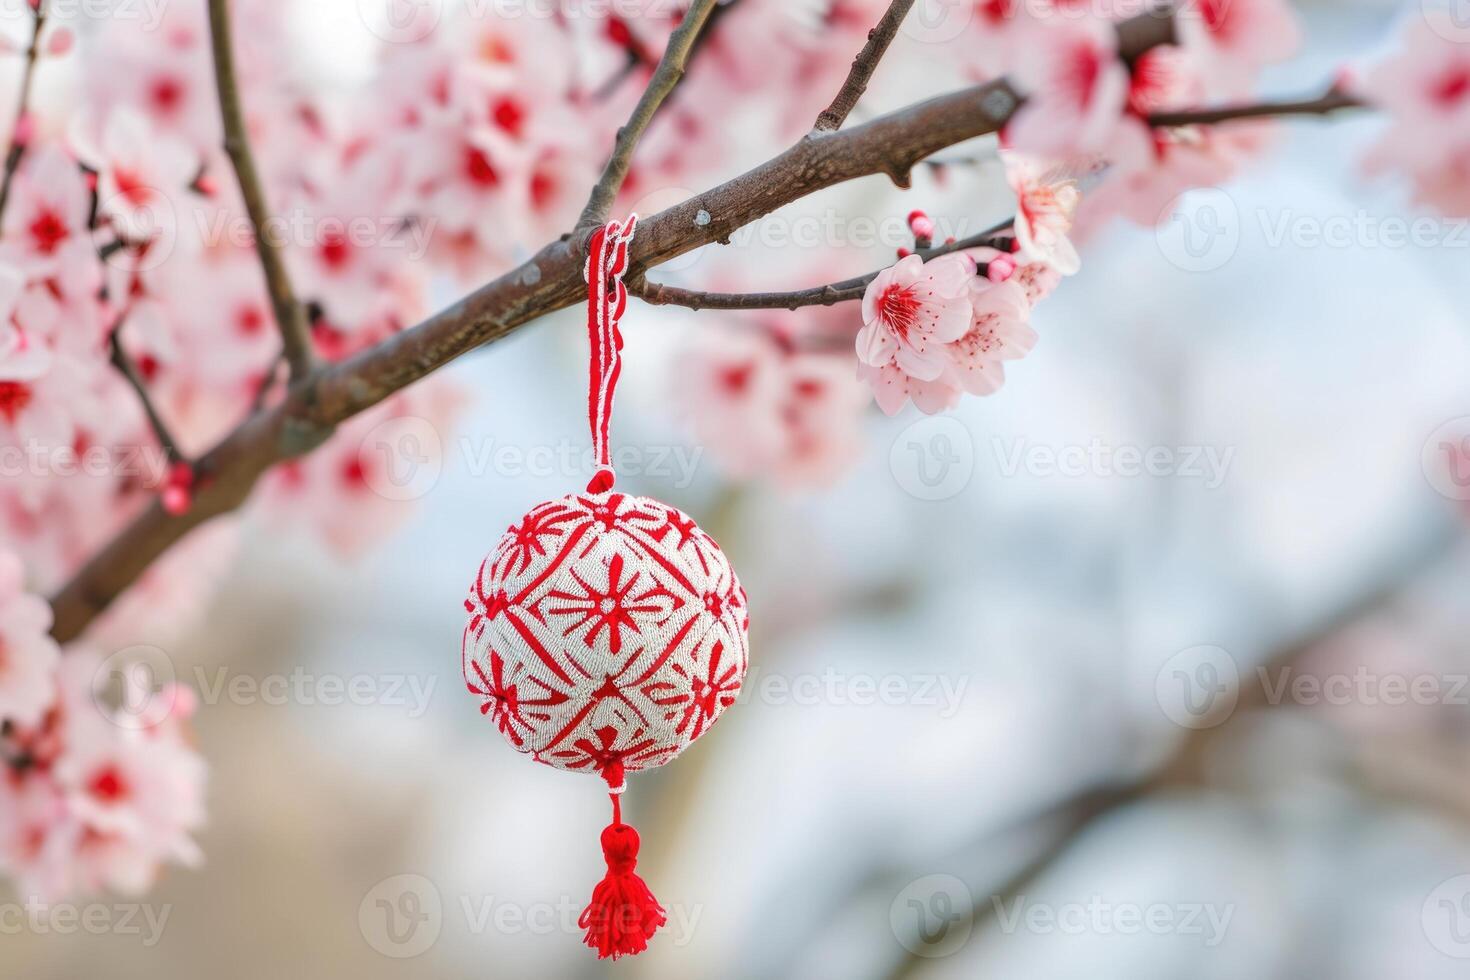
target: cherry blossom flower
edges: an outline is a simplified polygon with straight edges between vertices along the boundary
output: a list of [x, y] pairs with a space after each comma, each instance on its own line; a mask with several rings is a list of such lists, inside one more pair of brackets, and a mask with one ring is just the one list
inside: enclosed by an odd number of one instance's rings
[[329, 320], [341, 330], [358, 330], [394, 311], [393, 281], [409, 258], [409, 239], [383, 203], [392, 197], [393, 174], [387, 160], [365, 156], [349, 163], [346, 171], [326, 180], [296, 203], [294, 213], [305, 218], [305, 236], [291, 241], [286, 253], [295, 285], [303, 298], [321, 304]]
[[1370, 69], [1356, 90], [1388, 114], [1390, 125], [1364, 162], [1370, 174], [1404, 173], [1413, 184], [1415, 202], [1451, 215], [1470, 215], [1470, 101], [1470, 49], [1452, 41], [1451, 25], [1440, 22], [1450, 15], [1438, 10], [1410, 20], [1395, 54]]
[[1023, 260], [1047, 262], [1063, 275], [1074, 275], [1080, 267], [1080, 259], [1067, 237], [1081, 194], [1075, 182], [1056, 170], [1043, 172], [1034, 160], [1008, 153], [1005, 158], [1007, 176], [1017, 199], [1017, 214], [1014, 227]]
[[1248, 162], [1259, 154], [1273, 129], [1270, 122], [1240, 122], [1225, 126], [1195, 126], [1166, 129], [1151, 129], [1131, 120], [1117, 132], [1102, 179], [1087, 194], [1077, 207], [1075, 234], [1082, 239], [1115, 216], [1149, 228], [1170, 219], [1170, 203], [1187, 190], [1225, 184]]
[[752, 317], [747, 326], [702, 332], [681, 358], [674, 395], [696, 436], [733, 478], [768, 476], [786, 487], [813, 487], [830, 485], [844, 473], [861, 452], [860, 412], [867, 398], [844, 359], [831, 354], [798, 350], [790, 339], [775, 327], [776, 319]]
[[1002, 361], [1021, 358], [1035, 346], [1037, 335], [1028, 322], [1031, 307], [1023, 287], [1013, 281], [993, 283], [977, 277], [969, 284], [973, 314], [970, 330], [948, 347], [952, 362], [951, 374], [956, 384], [972, 395], [988, 395], [998, 390], [1005, 381]]
[[782, 435], [778, 402], [782, 388], [779, 347], [758, 329], [703, 330], [679, 360], [679, 368], [675, 375], [673, 397], [700, 443], [711, 448], [725, 470], [738, 479], [758, 474]]
[[411, 418], [444, 433], [450, 430], [466, 399], [460, 388], [452, 382], [438, 379], [399, 393], [374, 411], [362, 414], [340, 427], [328, 443], [310, 455], [279, 465], [265, 477], [261, 505], [265, 520], [273, 524], [302, 527], [342, 557], [355, 557], [402, 525], [414, 512], [414, 501], [395, 492], [405, 478], [412, 479], [421, 467], [439, 465], [432, 446], [417, 441], [385, 443], [372, 438], [374, 429], [396, 418]]
[[[83, 76], [86, 104], [105, 120], [116, 107], [126, 106], [145, 117], [150, 130], [162, 133], [200, 153], [219, 146], [220, 130], [209, 48], [209, 33], [205, 6], [196, 4], [167, 4], [160, 7], [162, 18], [154, 25], [135, 18], [106, 18], [95, 44], [88, 47], [89, 70]], [[235, 14], [237, 22], [248, 20], [249, 30], [237, 23], [238, 37], [249, 38], [264, 33], [267, 19], [251, 12], [267, 4], [243, 4]], [[247, 56], [237, 58], [247, 82], [260, 58]], [[280, 21], [279, 14], [269, 21]]]
[[204, 761], [190, 745], [187, 721], [196, 701], [173, 685], [157, 693], [137, 688], [137, 676], [126, 678], [134, 688], [127, 703], [160, 709], [143, 717], [112, 710], [95, 689], [102, 660], [91, 648], [70, 648], [48, 679], [46, 713], [36, 725], [14, 725], [2, 736], [6, 759], [25, 759], [26, 765], [0, 771], [0, 869], [14, 875], [34, 895], [50, 897], [108, 889], [136, 894], [151, 886], [162, 863], [197, 864], [201, 856], [191, 834], [203, 824]]
[[[32, 149], [16, 173], [4, 220], [2, 247], [7, 258], [22, 266], [34, 278], [56, 274], [59, 263], [78, 259], [95, 264], [87, 231], [90, 193], [76, 162], [55, 144], [46, 143]], [[66, 246], [84, 240], [88, 246], [79, 253]]]
[[1024, 262], [999, 282], [976, 274], [977, 263], [1012, 262], [1012, 258], [991, 248], [980, 248], [934, 260], [930, 266], [949, 257], [963, 273], [965, 324], [958, 336], [934, 348], [941, 371], [929, 378], [915, 376], [896, 360], [876, 365], [860, 357], [857, 375], [872, 391], [881, 410], [892, 416], [911, 400], [923, 413], [934, 414], [951, 409], [965, 393], [987, 395], [996, 392], [1005, 381], [1003, 362], [1023, 357], [1035, 344], [1037, 336], [1028, 323], [1032, 305], [1054, 286], [1061, 274], [1047, 261]]
[[912, 254], [880, 273], [868, 287], [862, 303], [863, 328], [856, 337], [859, 361], [877, 368], [894, 362], [907, 374], [919, 380], [932, 381], [939, 377], [948, 365], [943, 346], [959, 337], [968, 329], [971, 313], [967, 283], [974, 273], [967, 259], [950, 254], [926, 263], [918, 256]]
[[1092, 18], [1059, 17], [1024, 21], [1028, 26], [1019, 48], [1021, 53], [1013, 73], [1016, 85], [1027, 99], [1004, 131], [1008, 144], [1021, 151], [1055, 159], [1098, 152], [1106, 147], [1122, 116], [1129, 91], [1129, 72], [1118, 55], [1116, 32], [1110, 23]]
[[109, 115], [98, 146], [83, 148], [82, 157], [99, 173], [98, 206], [102, 214], [112, 221], [121, 235], [129, 241], [142, 242], [173, 234], [180, 216], [176, 201], [199, 169], [199, 159], [184, 143], [155, 130], [146, 117], [130, 106], [123, 105]]
[[1286, 0], [1196, 0], [1182, 8], [1176, 22], [1181, 44], [1199, 69], [1211, 95], [1221, 97], [1241, 97], [1249, 93], [1256, 76], [1263, 67], [1289, 58], [1300, 45], [1301, 32], [1298, 20]]
[[44, 600], [24, 590], [23, 569], [19, 558], [12, 552], [0, 550], [0, 720], [28, 726], [37, 724], [50, 702], [52, 693], [52, 674], [59, 657], [58, 647], [49, 635], [52, 617], [50, 608]]
[[879, 407], [887, 415], [896, 415], [910, 399], [919, 410], [927, 414], [939, 414], [956, 406], [963, 395], [963, 388], [949, 375], [928, 382], [906, 375], [896, 364], [890, 363], [880, 367], [859, 363], [857, 367], [857, 377], [870, 388]]
[[202, 857], [189, 834], [203, 823], [202, 788], [205, 774], [203, 762], [196, 753], [175, 739], [116, 724], [82, 724], [74, 722], [67, 728], [67, 745], [55, 767], [56, 781], [63, 791], [69, 811], [102, 841], [126, 844], [122, 851], [101, 847], [89, 857], [105, 869], [100, 875], [110, 883], [126, 882], [128, 891], [142, 891], [150, 885], [151, 873], [132, 867], [131, 855], [145, 857], [148, 864], [170, 861], [197, 865]]

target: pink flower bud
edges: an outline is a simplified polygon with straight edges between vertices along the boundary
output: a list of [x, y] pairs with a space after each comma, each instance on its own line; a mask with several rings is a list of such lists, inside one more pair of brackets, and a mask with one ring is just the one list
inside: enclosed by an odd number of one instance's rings
[[161, 498], [162, 506], [167, 513], [173, 516], [179, 516], [185, 514], [191, 506], [192, 498], [188, 489], [172, 485], [167, 487], [162, 491]]
[[192, 504], [192, 489], [194, 482], [194, 473], [190, 464], [184, 461], [177, 461], [170, 467], [166, 481], [161, 493], [161, 503], [166, 512], [175, 517], [187, 512]]
[[74, 45], [75, 36], [69, 27], [61, 26], [52, 32], [47, 43], [46, 52], [52, 56], [62, 56], [68, 53]]
[[31, 113], [24, 113], [18, 119], [15, 126], [13, 141], [15, 145], [24, 147], [28, 145], [34, 135], [35, 125], [34, 118]]
[[935, 229], [932, 221], [923, 211], [915, 210], [909, 214], [908, 221], [910, 228], [916, 239], [927, 241], [932, 240]]
[[994, 283], [1006, 282], [1016, 271], [1016, 263], [1007, 256], [998, 256], [989, 262], [987, 268], [987, 278]]

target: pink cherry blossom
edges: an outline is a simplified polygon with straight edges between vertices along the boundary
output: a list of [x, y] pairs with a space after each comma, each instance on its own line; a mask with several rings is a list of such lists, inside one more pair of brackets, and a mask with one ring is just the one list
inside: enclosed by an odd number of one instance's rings
[[430, 444], [412, 443], [401, 447], [413, 457], [399, 457], [397, 443], [382, 443], [372, 438], [374, 429], [394, 419], [411, 419], [447, 434], [465, 405], [465, 395], [456, 383], [438, 378], [397, 394], [382, 405], [340, 427], [329, 442], [309, 456], [283, 463], [267, 474], [260, 504], [266, 520], [277, 526], [297, 526], [319, 538], [337, 555], [354, 558], [397, 529], [415, 513], [416, 500], [396, 494], [398, 473], [402, 468], [438, 465]]
[[846, 472], [861, 451], [861, 411], [868, 398], [843, 359], [828, 353], [801, 350], [777, 327], [782, 317], [752, 317], [745, 326], [703, 332], [681, 358], [674, 395], [699, 441], [731, 477], [747, 478], [762, 474], [787, 487], [816, 487], [829, 485]]
[[142, 242], [173, 233], [182, 214], [177, 201], [200, 167], [198, 158], [185, 144], [170, 136], [157, 132], [147, 118], [131, 106], [117, 107], [108, 117], [98, 146], [83, 148], [83, 156], [87, 163], [99, 172], [98, 201], [100, 212], [112, 221], [119, 234], [129, 241]]
[[[143, 18], [110, 17], [103, 19], [99, 34], [85, 52], [89, 70], [83, 73], [85, 104], [97, 122], [105, 121], [116, 107], [126, 106], [145, 117], [151, 131], [162, 133], [200, 153], [219, 146], [220, 134], [205, 6], [200, 4], [161, 4], [161, 19], [156, 25]], [[269, 4], [250, 3], [238, 6], [235, 15], [238, 37], [251, 38], [261, 33], [265, 18], [251, 12]], [[246, 56], [239, 59], [248, 84], [250, 68], [260, 60]]]
[[937, 414], [955, 408], [963, 394], [963, 388], [949, 375], [934, 380], [924, 381], [906, 374], [895, 364], [891, 363], [878, 367], [860, 362], [857, 366], [857, 377], [873, 391], [875, 400], [881, 410], [889, 416], [897, 415], [910, 399], [919, 410], [927, 414]]
[[99, 866], [100, 876], [108, 885], [123, 885], [125, 891], [144, 891], [151, 883], [151, 871], [134, 865], [131, 855], [146, 858], [146, 866], [162, 862], [199, 863], [201, 855], [189, 835], [204, 822], [202, 791], [205, 774], [202, 758], [175, 739], [120, 725], [73, 724], [67, 728], [68, 743], [54, 769], [57, 782], [63, 791], [68, 810], [102, 841], [125, 845], [118, 851], [104, 845], [86, 856]]
[[939, 377], [948, 365], [943, 346], [959, 337], [968, 329], [971, 313], [967, 286], [974, 272], [966, 258], [952, 254], [927, 263], [913, 254], [880, 273], [868, 287], [862, 303], [863, 328], [857, 335], [858, 360], [877, 368], [895, 362], [906, 374], [929, 382]]
[[1183, 6], [1177, 20], [1177, 29], [1182, 46], [1199, 69], [1211, 95], [1219, 97], [1242, 97], [1248, 94], [1259, 71], [1264, 67], [1290, 57], [1300, 45], [1301, 35], [1300, 25], [1287, 0], [1197, 0]]
[[394, 175], [388, 160], [365, 155], [346, 163], [346, 170], [322, 178], [317, 187], [302, 194], [289, 208], [303, 219], [304, 236], [291, 240], [287, 255], [296, 287], [303, 298], [321, 304], [328, 319], [341, 330], [358, 330], [394, 311], [393, 281], [409, 260], [409, 238], [401, 232], [402, 223], [382, 205], [392, 197]]
[[44, 600], [24, 590], [23, 571], [19, 558], [10, 551], [0, 551], [0, 720], [27, 726], [36, 725], [51, 701], [52, 675], [59, 657], [58, 647], [49, 635], [52, 620], [50, 608]]
[[1437, 22], [1450, 16], [1440, 10], [1412, 20], [1402, 35], [1398, 51], [1368, 71], [1358, 88], [1363, 96], [1388, 113], [1390, 125], [1364, 162], [1371, 174], [1398, 173], [1410, 178], [1416, 203], [1456, 216], [1470, 215], [1470, 84], [1470, 52], [1465, 44], [1452, 42], [1451, 24]]
[[6, 759], [24, 759], [27, 765], [0, 771], [0, 869], [17, 877], [33, 893], [44, 898], [106, 889], [136, 894], [150, 887], [164, 863], [197, 864], [201, 856], [191, 836], [203, 823], [204, 762], [190, 744], [186, 722], [195, 700], [172, 686], [156, 693], [134, 690], [128, 703], [160, 708], [156, 716], [121, 714], [96, 693], [102, 658], [89, 648], [73, 647], [50, 674], [45, 717], [34, 725], [14, 725], [1, 736]]
[[716, 455], [723, 469], [738, 480], [757, 475], [781, 437], [781, 421], [778, 406], [782, 386], [779, 347], [763, 332], [755, 328], [701, 331], [681, 358], [674, 379], [673, 398], [693, 430], [696, 439]]
[[1081, 194], [1074, 180], [1055, 170], [1043, 172], [1035, 161], [1018, 155], [1008, 154], [1006, 158], [1006, 173], [1017, 199], [1017, 214], [1014, 228], [1023, 260], [1048, 262], [1063, 275], [1074, 275], [1080, 267], [1080, 260], [1068, 237]]
[[90, 194], [77, 163], [55, 144], [46, 143], [33, 148], [26, 156], [16, 175], [4, 217], [3, 248], [6, 257], [25, 268], [31, 276], [44, 277], [55, 273], [59, 262], [77, 257], [78, 253], [67, 246], [78, 241], [86, 241], [88, 247], [79, 254], [95, 265], [87, 229]]
[[1020, 55], [1013, 73], [1015, 83], [1026, 100], [1004, 131], [1010, 146], [1024, 152], [1055, 159], [1098, 152], [1107, 145], [1122, 116], [1129, 91], [1129, 72], [1118, 55], [1116, 31], [1110, 23], [1092, 18], [1060, 17], [1025, 21], [1029, 26], [1019, 47]]
[[1228, 125], [1151, 129], [1131, 119], [1115, 135], [1104, 176], [1081, 201], [1076, 212], [1076, 236], [1083, 239], [1113, 218], [1120, 217], [1148, 228], [1170, 219], [1170, 203], [1187, 190], [1224, 184], [1261, 152], [1272, 131], [1271, 122], [1239, 122]]
[[951, 375], [956, 383], [967, 392], [974, 395], [988, 395], [998, 390], [1005, 381], [1002, 361], [1021, 358], [1035, 346], [1037, 335], [1028, 322], [1031, 307], [1023, 287], [1013, 281], [993, 283], [977, 278], [970, 285], [973, 318], [970, 329], [948, 348], [952, 362]]

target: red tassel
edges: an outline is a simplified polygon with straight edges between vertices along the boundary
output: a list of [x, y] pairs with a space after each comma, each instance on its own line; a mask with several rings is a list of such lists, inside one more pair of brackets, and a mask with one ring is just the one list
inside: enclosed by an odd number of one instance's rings
[[601, 832], [601, 843], [608, 870], [606, 876], [595, 888], [590, 902], [578, 920], [579, 926], [587, 930], [585, 944], [598, 951], [599, 959], [640, 953], [646, 949], [648, 940], [658, 928], [666, 923], [666, 913], [644, 882], [635, 872], [640, 840], [635, 828], [621, 822], [618, 795], [613, 793], [614, 821]]

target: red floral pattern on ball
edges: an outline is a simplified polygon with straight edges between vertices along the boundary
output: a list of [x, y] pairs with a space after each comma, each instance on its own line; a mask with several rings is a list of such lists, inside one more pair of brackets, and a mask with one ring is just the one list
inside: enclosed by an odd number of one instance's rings
[[706, 731], [738, 695], [748, 664], [748, 615], [745, 593], [720, 547], [685, 514], [656, 500], [613, 492], [576, 495], [538, 505], [511, 527], [482, 564], [464, 606], [470, 615], [461, 642], [467, 688], [512, 747], [556, 768], [600, 774], [616, 787], [623, 772], [665, 764]]

